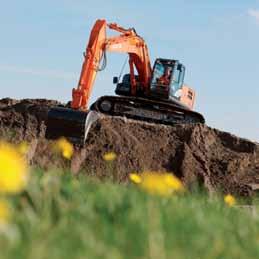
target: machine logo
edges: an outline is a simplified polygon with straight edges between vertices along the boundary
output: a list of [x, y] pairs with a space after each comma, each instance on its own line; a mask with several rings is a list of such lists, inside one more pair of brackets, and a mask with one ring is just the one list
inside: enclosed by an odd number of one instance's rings
[[122, 48], [122, 44], [120, 43], [110, 46], [114, 49], [118, 49]]

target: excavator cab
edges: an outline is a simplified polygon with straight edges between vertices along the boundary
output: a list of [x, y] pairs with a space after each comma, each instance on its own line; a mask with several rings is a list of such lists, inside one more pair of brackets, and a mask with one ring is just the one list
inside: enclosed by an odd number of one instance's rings
[[152, 79], [151, 80], [150, 95], [154, 97], [168, 100], [173, 99], [180, 99], [181, 95], [181, 90], [183, 85], [185, 72], [185, 67], [176, 60], [162, 59], [161, 58], [156, 60], [153, 69]]
[[[181, 94], [181, 90], [183, 85], [185, 72], [185, 67], [176, 60], [163, 59], [159, 58], [160, 59], [156, 59], [153, 69], [153, 71], [148, 95], [156, 99], [164, 99], [168, 100], [172, 99], [176, 99], [180, 100]], [[113, 82], [116, 86], [115, 94], [125, 96], [131, 96], [131, 87], [130, 74], [125, 74], [123, 77], [121, 82], [119, 82], [118, 78], [114, 76]], [[144, 94], [142, 88], [138, 89], [137, 87], [138, 95]], [[137, 82], [139, 81], [137, 75], [134, 76]]]

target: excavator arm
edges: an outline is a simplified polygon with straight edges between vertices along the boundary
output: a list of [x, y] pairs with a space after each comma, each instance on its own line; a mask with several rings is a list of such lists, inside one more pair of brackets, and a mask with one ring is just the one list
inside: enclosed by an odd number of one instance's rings
[[[148, 50], [147, 46], [144, 40], [138, 35], [134, 29], [125, 29], [114, 23], [109, 24], [104, 20], [97, 20], [92, 30], [84, 57], [85, 57], [83, 64], [79, 81], [77, 88], [72, 90], [72, 100], [71, 107], [74, 109], [83, 110], [87, 110], [88, 108], [89, 101], [93, 86], [102, 58], [106, 56], [105, 51], [123, 53], [128, 53], [129, 57], [130, 74], [131, 84], [131, 93], [134, 97], [136, 93], [137, 84], [141, 85], [143, 91], [147, 91], [152, 73]], [[120, 33], [120, 35], [111, 37], [106, 37], [106, 29], [108, 28], [114, 30]], [[136, 68], [139, 78], [139, 82], [136, 82], [134, 74], [134, 68]]]

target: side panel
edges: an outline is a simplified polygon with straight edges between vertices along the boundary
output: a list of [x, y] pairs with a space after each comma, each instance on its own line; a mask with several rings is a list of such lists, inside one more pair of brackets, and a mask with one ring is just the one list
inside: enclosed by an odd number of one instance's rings
[[182, 92], [180, 97], [180, 101], [184, 104], [191, 109], [193, 109], [195, 100], [195, 91], [188, 86], [187, 85], [183, 85], [182, 88]]

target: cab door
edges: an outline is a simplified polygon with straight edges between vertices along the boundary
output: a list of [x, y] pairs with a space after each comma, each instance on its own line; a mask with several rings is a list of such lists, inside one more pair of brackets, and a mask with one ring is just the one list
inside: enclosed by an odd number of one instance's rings
[[174, 97], [175, 98], [180, 99], [181, 95], [181, 91], [183, 84], [185, 71], [185, 67], [177, 62], [174, 67], [173, 74], [170, 86], [170, 97]]
[[170, 85], [171, 81], [169, 79], [169, 83], [166, 85], [165, 85], [159, 81], [163, 76], [165, 72], [166, 68], [170, 68], [172, 72], [172, 67], [171, 65], [167, 65], [165, 66], [161, 60], [157, 60], [155, 63], [153, 70], [153, 76], [151, 81], [150, 94], [152, 96], [157, 98], [168, 99], [170, 94]]

